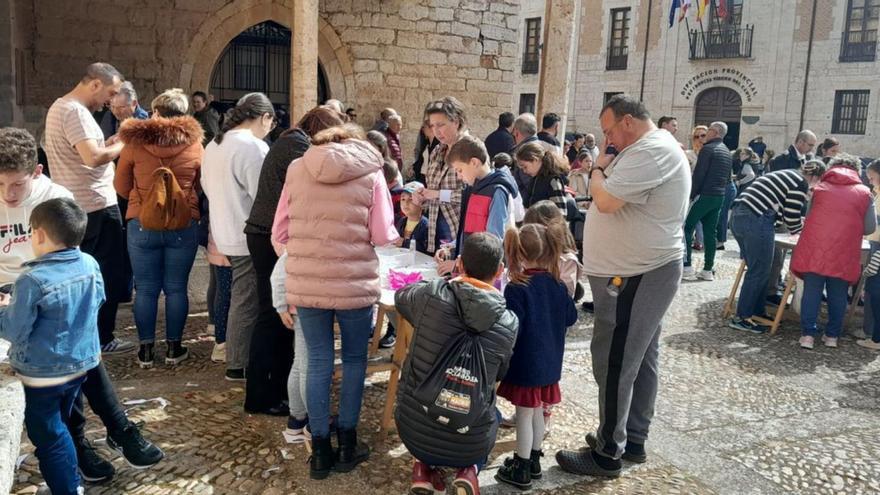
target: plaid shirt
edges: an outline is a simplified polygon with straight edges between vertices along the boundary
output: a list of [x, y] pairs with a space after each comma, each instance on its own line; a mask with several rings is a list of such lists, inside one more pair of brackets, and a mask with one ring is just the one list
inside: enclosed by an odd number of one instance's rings
[[425, 174], [426, 178], [426, 189], [433, 190], [452, 190], [450, 203], [441, 203], [439, 199], [426, 201], [424, 205], [428, 213], [428, 236], [427, 245], [429, 252], [434, 253], [436, 244], [438, 216], [441, 212], [450, 228], [453, 240], [457, 234], [460, 218], [460, 213], [463, 183], [452, 168], [446, 165], [445, 157], [449, 147], [442, 144], [436, 147], [431, 154]]

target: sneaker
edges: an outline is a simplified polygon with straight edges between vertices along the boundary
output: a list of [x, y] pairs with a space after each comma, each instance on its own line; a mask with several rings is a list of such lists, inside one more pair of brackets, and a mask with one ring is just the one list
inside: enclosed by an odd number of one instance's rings
[[244, 369], [227, 369], [225, 373], [225, 378], [227, 381], [240, 382], [246, 381], [245, 373]]
[[215, 343], [212, 352], [211, 357], [211, 361], [217, 363], [226, 363], [226, 342], [223, 343]]
[[410, 493], [417, 495], [444, 495], [446, 492], [446, 486], [441, 472], [419, 461], [415, 461], [413, 466]]
[[694, 268], [691, 266], [684, 266], [682, 274], [682, 280], [689, 281], [693, 281], [698, 280]]
[[560, 451], [555, 455], [558, 464], [561, 469], [567, 472], [580, 475], [586, 475], [598, 477], [618, 478], [621, 473], [620, 461], [613, 461], [609, 459], [609, 462], [616, 464], [616, 467], [610, 469], [601, 467], [594, 458], [592, 449], [587, 448], [583, 448], [577, 451]]
[[115, 338], [113, 340], [101, 346], [101, 352], [104, 354], [111, 355], [129, 352], [136, 348], [136, 343]]
[[799, 340], [799, 344], [801, 348], [806, 349], [814, 349], [814, 337], [810, 336], [802, 336]]
[[457, 495], [479, 495], [480, 493], [476, 466], [470, 466], [470, 467], [459, 469], [453, 481], [454, 493]]
[[823, 344], [827, 347], [832, 348], [837, 348], [838, 346], [838, 338], [825, 336], [823, 334], [822, 340]]
[[146, 469], [156, 464], [164, 458], [164, 452], [149, 441], [145, 440], [141, 434], [139, 425], [131, 423], [118, 434], [114, 435], [107, 434], [107, 446], [119, 452], [130, 466], [136, 469]]
[[587, 313], [594, 314], [595, 310], [594, 303], [593, 301], [588, 301], [581, 304], [581, 308]]
[[698, 274], [697, 274], [696, 278], [706, 281], [714, 281], [714, 271], [708, 270], [703, 270]]
[[[36, 495], [51, 495], [51, 491], [49, 487], [43, 482], [37, 489], [37, 491], [33, 493]], [[77, 488], [77, 495], [84, 495], [85, 491], [84, 492], [84, 487], [81, 486]]]
[[287, 427], [284, 431], [283, 435], [287, 443], [295, 444], [302, 443], [311, 440], [311, 435], [308, 423], [308, 416], [303, 420], [299, 420], [292, 416], [288, 416]]
[[[644, 444], [639, 447], [638, 443], [634, 445], [627, 441], [624, 452], [622, 455], [622, 459], [633, 463], [641, 464], [647, 462], [647, 456], [644, 450]], [[598, 446], [598, 440], [595, 433], [590, 432], [585, 437], [585, 441], [591, 450], [596, 450]]]
[[861, 339], [856, 342], [857, 346], [858, 345], [865, 348], [877, 351], [880, 351], [880, 342], [875, 342], [870, 339]]
[[725, 244], [719, 242], [716, 246], [716, 250], [719, 251], [724, 251], [725, 249]]
[[729, 327], [738, 330], [749, 332], [756, 334], [762, 334], [767, 331], [767, 327], [760, 325], [755, 323], [749, 319], [745, 319], [738, 317], [734, 317], [728, 324]]
[[143, 369], [148, 369], [153, 367], [154, 361], [154, 343], [148, 343], [140, 344], [139, 349], [137, 356], [139, 366]]
[[389, 330], [379, 341], [379, 347], [385, 349], [393, 348], [396, 342], [396, 337], [395, 332]]
[[96, 449], [87, 439], [82, 439], [84, 440], [76, 445], [77, 461], [80, 474], [83, 479], [90, 482], [99, 482], [111, 479], [115, 473], [115, 469], [111, 463], [99, 455]]
[[169, 365], [176, 365], [189, 358], [188, 347], [182, 346], [181, 341], [167, 341], [167, 345], [165, 363]]
[[855, 339], [869, 339], [870, 337], [869, 335], [865, 334], [864, 330], [860, 328], [857, 328], [849, 332], [850, 336], [854, 338]]

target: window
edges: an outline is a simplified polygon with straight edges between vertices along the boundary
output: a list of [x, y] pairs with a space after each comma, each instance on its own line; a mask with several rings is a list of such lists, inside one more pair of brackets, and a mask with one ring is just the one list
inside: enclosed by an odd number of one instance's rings
[[536, 109], [536, 95], [532, 93], [533, 94], [524, 94], [526, 93], [520, 95], [519, 112], [520, 114], [525, 113], [530, 113], [534, 114]]
[[603, 101], [603, 105], [606, 103], [613, 97], [620, 94], [623, 94], [623, 92], [605, 92], [604, 94]]
[[606, 65], [606, 70], [623, 70], [627, 69], [628, 48], [627, 44], [629, 32], [630, 8], [611, 9], [610, 37]]
[[832, 133], [837, 134], [865, 134], [868, 114], [869, 98], [870, 90], [846, 90], [844, 91], [836, 91], [832, 125]]
[[541, 26], [541, 18], [531, 18], [526, 20], [526, 37], [524, 47], [522, 71], [523, 74], [537, 74], [539, 70]]
[[[709, 6], [709, 14], [710, 22], [709, 27], [710, 31], [715, 30], [738, 28], [742, 23], [742, 13], [744, 0], [714, 0]], [[722, 3], [724, 7], [722, 10]]]
[[880, 0], [848, 0], [847, 9], [847, 19], [845, 29], [842, 37], [840, 62], [868, 62], [876, 60], [877, 34], [880, 25]]

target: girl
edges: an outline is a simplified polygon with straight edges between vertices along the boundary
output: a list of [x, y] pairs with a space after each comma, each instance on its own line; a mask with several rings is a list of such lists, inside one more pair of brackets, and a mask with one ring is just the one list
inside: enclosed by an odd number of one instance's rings
[[533, 205], [526, 211], [523, 224], [538, 224], [547, 227], [558, 226], [563, 238], [562, 252], [558, 260], [558, 267], [561, 281], [565, 284], [569, 294], [575, 301], [579, 299], [578, 294], [583, 292], [583, 288], [578, 285], [583, 267], [578, 259], [575, 241], [564, 218], [560, 213], [559, 209], [550, 201], [544, 200]]
[[740, 163], [740, 168], [735, 177], [735, 184], [737, 189], [739, 195], [754, 181], [757, 176], [757, 170], [761, 165], [758, 155], [750, 148], [743, 148], [738, 155]]
[[515, 157], [519, 166], [525, 174], [532, 178], [526, 188], [526, 193], [524, 197], [524, 206], [527, 208], [541, 200], [551, 200], [560, 210], [565, 217], [567, 210], [564, 190], [570, 168], [565, 158], [555, 152], [546, 150], [539, 142], [530, 142], [518, 148]]
[[[589, 196], [589, 171], [593, 165], [594, 160], [589, 150], [582, 150], [578, 155], [575, 165], [572, 170], [569, 176], [570, 186], [577, 197], [582, 197]], [[589, 202], [579, 202], [577, 207], [587, 209], [589, 208]]]
[[[855, 342], [860, 346], [874, 350], [880, 350], [880, 314], [875, 313], [880, 307], [880, 278], [877, 274], [877, 264], [875, 259], [880, 251], [880, 232], [876, 231], [867, 237], [871, 247], [871, 257], [866, 274], [865, 291], [867, 295], [864, 308], [865, 315], [862, 339]], [[875, 215], [880, 214], [880, 160], [875, 160], [867, 167], [867, 174], [873, 193], [873, 210]]]
[[518, 316], [520, 326], [509, 368], [497, 391], [498, 395], [507, 399], [516, 406], [516, 427], [517, 447], [515, 455], [506, 461], [495, 477], [499, 481], [523, 489], [531, 488], [531, 480], [541, 478], [540, 457], [545, 425], [543, 408], [561, 402], [561, 395], [558, 383], [561, 376], [566, 329], [577, 321], [577, 313], [574, 304], [559, 276], [559, 259], [565, 247], [565, 229], [557, 222], [548, 227], [537, 224], [525, 224], [520, 230], [510, 229], [505, 236], [505, 252], [509, 265], [510, 282], [505, 289], [506, 306]]

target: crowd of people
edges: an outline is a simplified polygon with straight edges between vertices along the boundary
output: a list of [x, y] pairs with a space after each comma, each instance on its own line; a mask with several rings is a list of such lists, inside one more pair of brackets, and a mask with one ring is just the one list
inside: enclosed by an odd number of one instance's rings
[[[643, 104], [622, 94], [609, 99], [598, 118], [604, 140], [590, 134], [559, 135], [561, 117], [503, 114], [485, 142], [471, 134], [466, 104], [450, 96], [426, 104], [413, 156], [407, 158], [399, 143], [404, 119], [392, 108], [383, 109], [369, 133], [355, 123], [357, 112], [334, 99], [312, 109], [291, 126], [263, 93], [249, 93], [220, 113], [205, 93], [168, 89], [142, 109], [134, 87], [111, 65], [95, 62], [74, 89], [53, 103], [47, 114], [44, 149], [52, 179], [46, 176], [34, 139], [24, 129], [0, 128], [0, 206], [9, 218], [8, 247], [0, 257], [0, 336], [12, 342], [11, 363], [26, 388], [26, 426], [51, 494], [81, 493], [81, 482], [112, 478], [114, 469], [84, 438], [83, 396], [108, 429], [108, 444], [139, 469], [156, 464], [164, 456], [124, 415], [100, 356], [135, 351], [138, 366], [177, 365], [190, 358], [183, 336], [189, 311], [188, 280], [200, 244], [210, 265], [209, 326], [215, 341], [210, 360], [225, 364], [225, 380], [245, 383], [245, 412], [287, 417], [287, 441], [311, 442], [310, 475], [314, 480], [353, 470], [371, 454], [357, 436], [369, 346], [381, 287], [376, 247], [397, 246], [434, 256], [440, 278], [407, 286], [396, 293], [396, 309], [415, 326], [395, 414], [400, 438], [414, 457], [412, 493], [438, 493], [446, 490], [441, 468], [454, 468], [457, 493], [479, 494], [477, 473], [486, 463], [501, 425], [516, 428], [516, 450], [495, 475], [500, 482], [524, 489], [541, 476], [542, 441], [562, 392], [560, 387], [566, 330], [576, 323], [586, 280], [593, 298], [581, 307], [595, 314], [591, 353], [601, 415], [598, 429], [585, 435], [586, 449], [555, 453], [561, 469], [581, 475], [619, 477], [623, 460], [642, 464], [656, 397], [661, 322], [682, 280], [713, 280], [715, 249], [723, 249], [728, 221], [748, 267], [732, 328], [760, 332], [752, 318], [764, 313], [765, 287], [778, 285], [772, 238], [780, 219], [806, 246], [796, 251], [791, 270], [805, 280], [802, 347], [812, 347], [823, 288], [827, 292], [831, 318], [823, 341], [837, 345], [848, 288], [858, 277], [861, 236], [875, 231], [878, 208], [860, 175], [861, 165], [830, 139], [820, 145], [824, 161], [812, 157], [816, 136], [804, 130], [789, 150], [773, 158], [760, 138], [731, 153], [723, 142], [728, 130], [722, 121], [694, 128], [690, 150], [676, 142], [677, 119], [665, 116], [655, 125]], [[114, 335], [118, 305], [132, 300], [138, 343], [125, 342]], [[872, 237], [868, 307], [880, 307], [880, 241]], [[335, 415], [330, 392], [334, 372], [336, 323], [339, 330], [342, 378]], [[164, 296], [164, 350], [156, 344], [159, 298]], [[874, 318], [865, 347], [880, 348], [880, 318]], [[503, 418], [496, 407], [496, 395], [516, 406], [514, 417]], [[692, 248], [706, 249], [703, 269], [697, 273], [692, 264]], [[867, 168], [869, 183], [880, 186], [880, 162]], [[389, 325], [379, 345], [395, 345], [395, 327]]]

